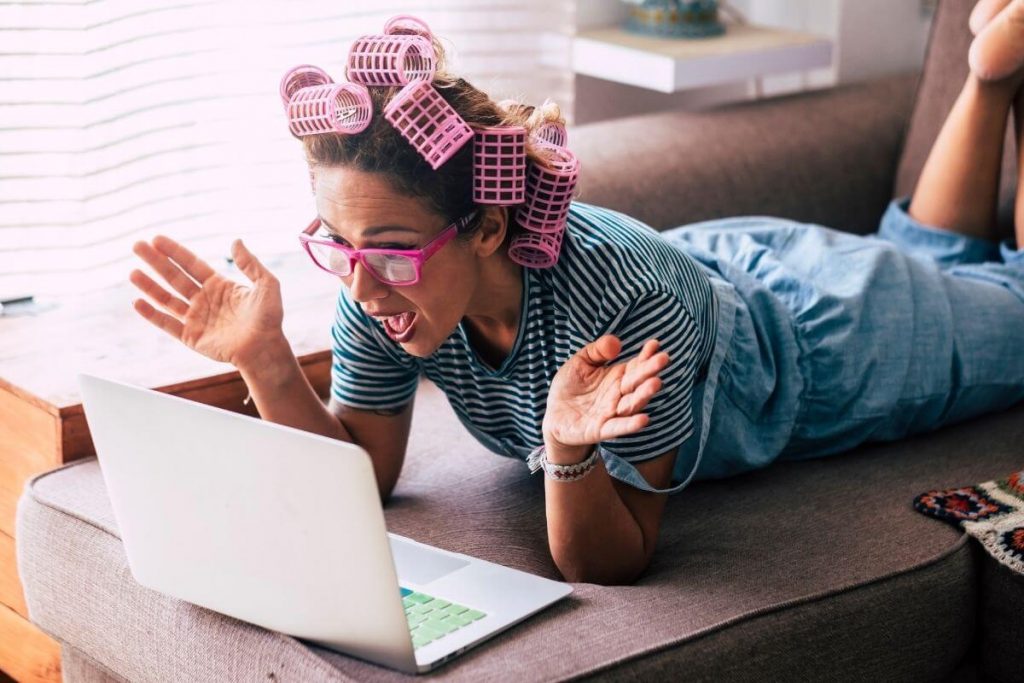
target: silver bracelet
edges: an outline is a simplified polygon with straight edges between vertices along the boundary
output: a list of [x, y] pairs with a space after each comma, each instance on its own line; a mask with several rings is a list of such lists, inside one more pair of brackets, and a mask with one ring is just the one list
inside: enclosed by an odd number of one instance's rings
[[595, 446], [590, 456], [581, 462], [569, 465], [559, 465], [551, 463], [547, 460], [545, 446], [541, 445], [529, 453], [526, 461], [531, 473], [535, 473], [542, 468], [548, 478], [559, 481], [573, 481], [583, 478], [594, 468], [597, 462], [599, 446]]

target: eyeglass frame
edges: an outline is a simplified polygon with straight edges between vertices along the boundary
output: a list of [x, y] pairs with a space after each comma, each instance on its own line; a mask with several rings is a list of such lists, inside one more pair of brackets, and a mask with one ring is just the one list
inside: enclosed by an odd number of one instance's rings
[[[319, 215], [297, 237], [315, 265], [322, 270], [338, 277], [347, 277], [354, 274], [356, 260], [376, 279], [389, 286], [409, 286], [417, 284], [421, 280], [423, 264], [476, 218], [479, 210], [474, 210], [462, 218], [451, 223], [422, 248], [413, 250], [372, 248], [357, 249], [343, 245], [329, 239], [317, 239], [312, 236], [323, 224]], [[366, 254], [378, 254], [402, 256], [410, 259], [413, 263], [416, 276], [414, 280], [406, 282], [394, 282], [383, 279], [366, 260]], [[325, 245], [345, 253], [349, 257], [350, 271], [344, 275], [323, 266], [312, 253], [310, 243]]]

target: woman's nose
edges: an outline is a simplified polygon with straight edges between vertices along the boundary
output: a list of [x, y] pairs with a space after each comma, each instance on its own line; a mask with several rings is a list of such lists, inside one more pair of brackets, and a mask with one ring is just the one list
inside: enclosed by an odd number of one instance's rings
[[387, 295], [387, 286], [382, 283], [360, 262], [356, 261], [353, 271], [347, 278], [343, 278], [343, 282], [348, 286], [353, 298], [358, 302], [363, 302], [382, 297]]

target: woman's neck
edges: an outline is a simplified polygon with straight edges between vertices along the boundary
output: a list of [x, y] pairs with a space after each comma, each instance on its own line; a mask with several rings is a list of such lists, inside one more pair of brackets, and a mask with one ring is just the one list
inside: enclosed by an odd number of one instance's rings
[[480, 278], [463, 320], [478, 337], [479, 346], [494, 347], [490, 350], [507, 356], [515, 342], [522, 312], [523, 267], [509, 259], [503, 248], [497, 252], [482, 265]]

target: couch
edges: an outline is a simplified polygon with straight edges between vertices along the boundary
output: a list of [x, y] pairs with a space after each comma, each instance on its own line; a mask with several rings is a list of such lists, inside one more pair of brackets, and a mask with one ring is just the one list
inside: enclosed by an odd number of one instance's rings
[[[688, 680], [915, 681], [1024, 681], [1024, 578], [998, 564], [960, 530], [914, 511], [910, 503], [919, 492], [985, 481], [1024, 466], [1024, 405], [899, 442], [870, 444], [829, 458], [777, 462], [761, 470], [725, 479], [694, 482], [667, 505], [654, 562], [633, 586], [576, 585], [572, 596], [430, 674], [448, 680], [647, 680], [662, 676]], [[923, 73], [696, 113], [663, 112], [570, 129], [570, 146], [582, 159], [581, 199], [631, 213], [660, 229], [712, 217], [770, 213], [865, 234], [874, 231], [889, 198], [911, 192], [925, 155], [966, 73], [968, 0], [941, 0]], [[61, 643], [66, 681], [339, 681], [398, 680], [403, 675], [143, 589], [132, 579], [96, 461], [87, 458], [29, 481], [19, 504], [17, 534], [19, 568], [32, 621]], [[465, 432], [437, 388], [424, 382], [417, 396], [411, 444], [403, 474], [384, 512], [391, 532], [552, 578], [559, 578], [546, 544], [542, 480], [520, 463], [488, 453]], [[1008, 157], [1002, 216], [1010, 218], [1015, 172]]]

